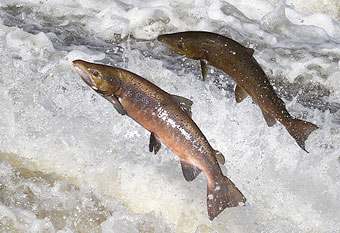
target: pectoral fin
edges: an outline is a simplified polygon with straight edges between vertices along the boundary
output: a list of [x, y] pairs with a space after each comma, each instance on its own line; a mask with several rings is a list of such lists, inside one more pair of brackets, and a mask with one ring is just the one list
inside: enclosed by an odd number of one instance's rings
[[122, 115], [126, 115], [126, 112], [116, 96], [112, 95], [108, 96], [103, 96], [112, 103], [114, 107], [118, 112], [119, 113]]
[[187, 113], [190, 117], [192, 116], [191, 107], [193, 103], [191, 100], [180, 96], [174, 95], [172, 95], [172, 99], [180, 106], [183, 111]]
[[216, 150], [215, 151], [215, 156], [218, 162], [223, 165], [225, 164], [225, 158], [222, 153]]
[[202, 74], [202, 80], [205, 81], [208, 73], [208, 62], [205, 60], [201, 59], [200, 62]]
[[243, 101], [248, 95], [248, 94], [243, 88], [238, 85], [236, 85], [235, 92], [235, 98], [237, 103], [239, 103]]
[[149, 150], [150, 152], [154, 151], [154, 154], [158, 154], [157, 153], [161, 147], [161, 143], [157, 137], [155, 136], [153, 132], [151, 132], [150, 137]]
[[182, 171], [184, 176], [187, 181], [191, 181], [193, 180], [198, 176], [201, 171], [200, 169], [195, 166], [191, 165], [187, 163], [182, 160], [181, 159], [181, 163]]
[[276, 119], [272, 116], [266, 112], [262, 110], [262, 113], [266, 122], [269, 127], [273, 127], [271, 126], [275, 125], [276, 121]]

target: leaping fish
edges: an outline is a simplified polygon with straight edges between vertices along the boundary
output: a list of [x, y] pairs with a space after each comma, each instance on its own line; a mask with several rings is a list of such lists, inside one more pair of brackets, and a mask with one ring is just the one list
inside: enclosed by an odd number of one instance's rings
[[314, 130], [319, 128], [312, 123], [297, 119], [291, 116], [287, 110], [283, 101], [277, 95], [264, 72], [253, 56], [254, 50], [243, 46], [237, 42], [229, 38], [214, 33], [195, 31], [188, 31], [161, 35], [156, 39], [172, 50], [189, 58], [200, 60], [202, 72], [203, 80], [207, 77], [207, 63], [222, 70], [235, 80], [236, 84], [235, 94], [236, 102], [239, 103], [249, 95], [258, 104], [269, 127], [273, 126], [278, 121], [284, 125], [287, 130], [301, 148], [307, 152], [305, 148], [305, 142], [308, 137]]
[[226, 208], [237, 206], [241, 203], [245, 203], [246, 199], [230, 179], [223, 175], [218, 162], [224, 164], [225, 160], [223, 155], [217, 151], [213, 149], [201, 131], [191, 118], [191, 106], [193, 102], [190, 100], [179, 96], [171, 95], [140, 76], [122, 69], [100, 64], [91, 63], [80, 60], [74, 60], [73, 65], [80, 76], [90, 87], [113, 104], [114, 107], [120, 114], [129, 116], [151, 133], [149, 147], [150, 152], [157, 153], [161, 146], [161, 142], [180, 158], [183, 174], [186, 180], [193, 181], [202, 170], [206, 176], [208, 181], [207, 190], [207, 206], [209, 218], [211, 221]]

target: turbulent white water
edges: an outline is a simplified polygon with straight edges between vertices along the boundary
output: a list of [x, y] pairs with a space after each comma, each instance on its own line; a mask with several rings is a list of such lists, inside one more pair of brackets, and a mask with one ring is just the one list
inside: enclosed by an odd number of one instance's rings
[[[62, 1], [58, 0], [1, 0], [0, 5], [0, 175], [0, 232], [270, 232], [340, 232], [340, 166], [338, 160], [340, 153], [340, 3], [336, 0], [286, 1], [255, 0], [251, 1], [235, 0], [131, 0], [125, 1], [113, 0]], [[226, 163], [222, 170], [237, 186], [247, 198], [246, 206], [226, 209], [212, 223], [208, 219], [206, 205], [206, 178], [202, 175], [189, 184], [183, 177], [178, 158], [168, 149], [163, 146], [156, 156], [148, 152], [149, 133], [130, 118], [119, 115], [110, 103], [92, 91], [73, 70], [71, 61], [76, 59], [101, 62], [125, 68], [146, 78], [170, 93], [190, 98], [193, 102], [193, 118], [213, 147], [225, 155]], [[292, 115], [317, 124], [321, 128], [312, 133], [306, 143], [309, 154], [300, 149], [281, 124], [277, 124], [271, 128], [267, 126], [257, 105], [249, 98], [237, 105], [234, 99], [232, 79], [217, 69], [210, 68], [207, 82], [199, 81], [200, 73], [198, 62], [174, 54], [154, 40], [160, 34], [186, 30], [204, 30], [224, 34], [255, 50], [255, 57], [266, 73]]]

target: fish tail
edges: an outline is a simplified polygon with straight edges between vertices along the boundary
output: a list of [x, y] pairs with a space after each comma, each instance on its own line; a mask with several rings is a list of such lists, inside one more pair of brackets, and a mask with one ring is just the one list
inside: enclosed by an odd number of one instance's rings
[[222, 212], [225, 208], [238, 206], [241, 203], [245, 203], [246, 199], [243, 195], [235, 185], [229, 178], [223, 176], [220, 180], [216, 182], [208, 182], [207, 201], [207, 207], [208, 211], [209, 219], [212, 220]]
[[319, 127], [309, 122], [293, 118], [287, 123], [289, 124], [285, 124], [285, 126], [287, 130], [301, 148], [308, 153], [308, 152], [305, 148], [305, 142], [310, 134]]

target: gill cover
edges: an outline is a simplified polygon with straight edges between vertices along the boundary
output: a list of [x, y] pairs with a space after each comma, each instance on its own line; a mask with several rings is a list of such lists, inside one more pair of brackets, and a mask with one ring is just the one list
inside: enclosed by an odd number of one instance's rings
[[197, 36], [197, 32], [178, 32], [180, 33], [166, 34], [165, 34], [158, 36], [157, 40], [163, 44], [170, 49], [181, 55], [183, 55], [189, 58], [196, 59], [205, 59], [206, 57], [206, 53], [203, 47], [202, 46], [202, 41]]

